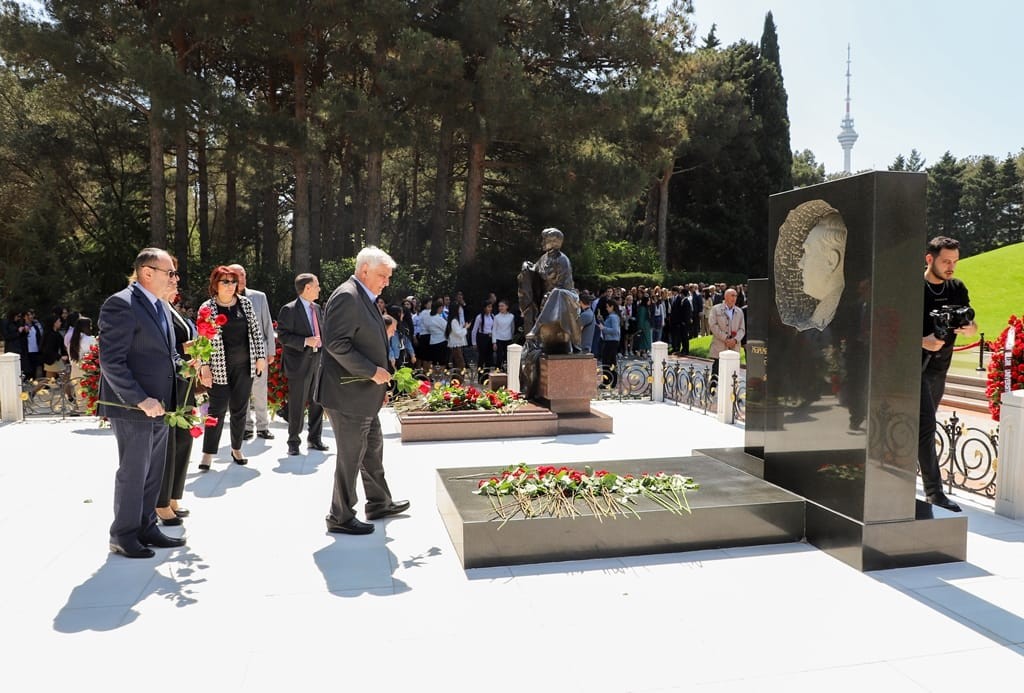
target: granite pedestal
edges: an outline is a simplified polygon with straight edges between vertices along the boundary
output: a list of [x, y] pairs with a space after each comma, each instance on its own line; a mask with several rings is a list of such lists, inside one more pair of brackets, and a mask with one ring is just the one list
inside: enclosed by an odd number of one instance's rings
[[[915, 501], [923, 302], [922, 271], [926, 241], [925, 196], [927, 177], [924, 173], [872, 172], [775, 195], [770, 198], [769, 253], [776, 266], [765, 290], [758, 284], [759, 300], [751, 301], [751, 323], [764, 370], [755, 386], [760, 401], [747, 425], [747, 451], [763, 449], [764, 479], [807, 498], [807, 540], [857, 569], [870, 570], [966, 559], [966, 519]], [[811, 230], [825, 227], [823, 211], [845, 228], [840, 266], [840, 289], [832, 316], [811, 295], [835, 280], [820, 263], [809, 260]]]
[[672, 552], [799, 541], [804, 535], [804, 502], [800, 497], [705, 455], [670, 459], [599, 461], [587, 462], [591, 467], [621, 474], [664, 471], [693, 477], [701, 489], [686, 493], [692, 514], [677, 515], [642, 497], [634, 507], [640, 517], [596, 518], [581, 501], [576, 506], [583, 515], [575, 517], [515, 517], [504, 523], [496, 515], [488, 497], [473, 494], [480, 479], [492, 476], [499, 471], [491, 467], [437, 469], [437, 506], [464, 568], [469, 568]]

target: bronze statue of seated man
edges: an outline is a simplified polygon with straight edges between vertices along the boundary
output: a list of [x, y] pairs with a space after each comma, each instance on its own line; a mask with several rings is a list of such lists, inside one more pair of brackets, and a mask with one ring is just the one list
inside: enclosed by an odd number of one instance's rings
[[579, 296], [574, 286], [570, 259], [561, 251], [564, 234], [554, 227], [542, 231], [542, 247], [544, 252], [536, 263], [524, 262], [518, 278], [519, 300], [526, 335], [521, 373], [523, 391], [529, 398], [534, 395], [540, 354], [568, 354], [580, 351], [581, 327], [579, 319]]

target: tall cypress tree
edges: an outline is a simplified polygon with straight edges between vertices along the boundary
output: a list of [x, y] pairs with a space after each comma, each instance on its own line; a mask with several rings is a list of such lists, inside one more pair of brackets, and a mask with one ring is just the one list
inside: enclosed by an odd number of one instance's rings
[[778, 38], [772, 12], [767, 12], [760, 43], [760, 57], [758, 73], [753, 86], [753, 113], [761, 118], [762, 132], [762, 144], [769, 194], [792, 189], [792, 152], [790, 148], [790, 122], [788, 116], [788, 98], [783, 81]]

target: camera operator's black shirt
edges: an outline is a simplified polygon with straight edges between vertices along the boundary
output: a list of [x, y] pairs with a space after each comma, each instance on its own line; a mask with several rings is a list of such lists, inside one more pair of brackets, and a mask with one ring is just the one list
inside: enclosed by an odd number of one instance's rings
[[[933, 310], [949, 306], [970, 306], [968, 291], [964, 283], [958, 279], [953, 278], [945, 281], [940, 285], [933, 284], [924, 279], [924, 290], [923, 337], [936, 333], [934, 319], [930, 314]], [[957, 335], [952, 331], [945, 341], [945, 345], [937, 352], [932, 352], [922, 349], [923, 357], [932, 354], [930, 366], [948, 366], [951, 359], [953, 347]]]

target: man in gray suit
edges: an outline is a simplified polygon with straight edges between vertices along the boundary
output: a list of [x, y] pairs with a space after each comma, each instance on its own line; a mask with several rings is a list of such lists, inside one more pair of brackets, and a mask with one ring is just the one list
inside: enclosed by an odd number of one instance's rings
[[355, 486], [357, 474], [361, 474], [366, 502], [365, 509], [366, 520], [379, 519], [404, 512], [409, 508], [409, 501], [394, 501], [385, 478], [383, 463], [383, 438], [378, 413], [385, 400], [391, 376], [389, 371], [388, 344], [383, 317], [373, 302], [388, 284], [396, 263], [387, 253], [370, 245], [357, 254], [355, 274], [337, 288], [329, 299], [324, 310], [322, 329], [323, 354], [319, 366], [313, 398], [322, 405], [329, 418], [338, 446], [331, 510], [326, 519], [328, 532], [352, 534], [368, 534], [374, 531], [374, 524], [357, 520], [354, 509], [357, 499]]
[[253, 437], [254, 426], [252, 421], [254, 416], [256, 434], [263, 439], [273, 439], [274, 435], [269, 429], [269, 420], [267, 404], [268, 373], [270, 364], [274, 361], [276, 349], [272, 315], [266, 293], [247, 287], [246, 269], [238, 263], [227, 266], [238, 274], [239, 279], [238, 294], [246, 296], [251, 302], [265, 340], [267, 368], [258, 372], [253, 381], [249, 407], [243, 439], [249, 439]]
[[134, 281], [126, 288], [110, 296], [100, 308], [99, 323], [102, 353], [101, 358], [100, 401], [118, 403], [122, 406], [100, 404], [98, 414], [109, 419], [117, 443], [119, 462], [114, 491], [114, 520], [110, 529], [110, 551], [131, 558], [148, 558], [155, 555], [149, 547], [167, 548], [183, 546], [186, 540], [165, 535], [158, 529], [155, 509], [162, 481], [169, 430], [163, 419], [166, 407], [173, 407], [178, 360], [167, 306], [161, 300], [177, 277], [171, 257], [165, 250], [147, 247], [139, 252], [133, 266]]

